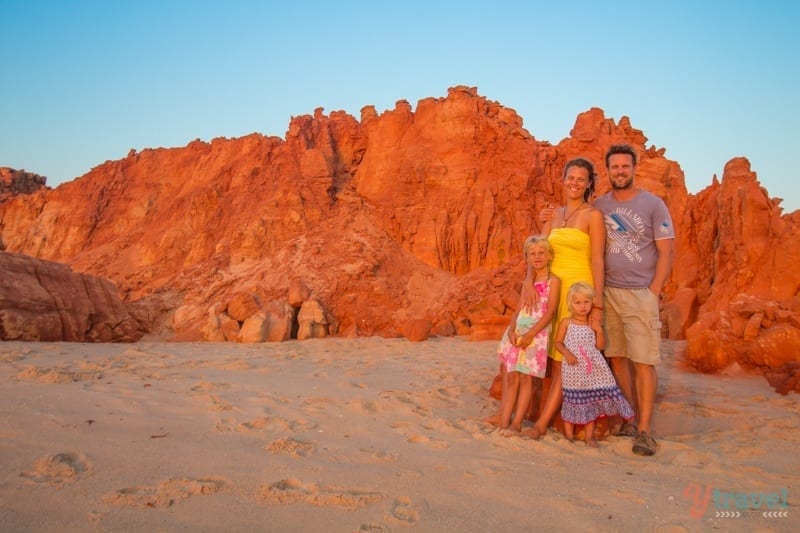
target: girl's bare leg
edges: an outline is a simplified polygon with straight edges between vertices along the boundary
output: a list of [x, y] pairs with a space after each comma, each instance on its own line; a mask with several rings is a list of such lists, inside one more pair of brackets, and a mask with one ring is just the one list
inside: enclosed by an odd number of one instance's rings
[[565, 437], [566, 437], [568, 441], [572, 442], [574, 439], [574, 424], [565, 421], [564, 424], [564, 429]]
[[599, 448], [599, 446], [597, 442], [594, 437], [595, 421], [591, 421], [585, 425], [585, 442], [587, 447]]
[[551, 360], [552, 372], [550, 386], [541, 414], [535, 423], [533, 427], [522, 433], [525, 435], [537, 439], [546, 434], [547, 430], [553, 418], [561, 407], [562, 399], [562, 392], [561, 369], [562, 361]]
[[519, 372], [508, 372], [507, 377], [508, 383], [503, 395], [501, 402], [501, 414], [500, 429], [507, 429], [509, 425], [519, 389]]
[[516, 403], [517, 407], [510, 429], [517, 432], [521, 432], [522, 423], [527, 411], [527, 407], [531, 401], [532, 393], [532, 376], [527, 374], [520, 374], [519, 381], [519, 385]]
[[504, 364], [500, 363], [501, 386], [501, 399], [496, 412], [485, 420], [486, 423], [496, 426], [501, 426], [503, 399], [507, 393], [508, 383], [508, 373]]

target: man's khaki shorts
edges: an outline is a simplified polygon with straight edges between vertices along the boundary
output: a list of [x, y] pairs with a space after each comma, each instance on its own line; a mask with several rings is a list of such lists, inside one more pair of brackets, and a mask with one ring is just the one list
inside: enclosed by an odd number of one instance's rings
[[639, 289], [604, 287], [604, 326], [606, 337], [606, 347], [604, 351], [606, 357], [627, 357], [634, 362], [655, 365], [660, 362], [661, 322], [659, 316], [659, 298], [647, 288]]

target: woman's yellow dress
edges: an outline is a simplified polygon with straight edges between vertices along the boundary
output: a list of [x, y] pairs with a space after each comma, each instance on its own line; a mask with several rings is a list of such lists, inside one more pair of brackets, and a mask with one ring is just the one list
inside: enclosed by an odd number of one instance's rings
[[[570, 315], [566, 299], [567, 293], [572, 284], [579, 281], [587, 282], [594, 286], [591, 268], [591, 250], [589, 234], [575, 228], [566, 227], [552, 229], [548, 237], [549, 242], [553, 250], [553, 260], [551, 264], [551, 272], [561, 280], [561, 285], [558, 312], [552, 329], [553, 333], [562, 319]], [[560, 362], [563, 358], [562, 354], [555, 349], [553, 341], [551, 342], [549, 357]]]

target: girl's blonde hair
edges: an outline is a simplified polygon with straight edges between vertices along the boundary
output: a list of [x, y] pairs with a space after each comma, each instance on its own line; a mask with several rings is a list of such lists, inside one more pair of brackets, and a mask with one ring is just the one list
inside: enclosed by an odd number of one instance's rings
[[568, 290], [567, 297], [568, 309], [570, 313], [574, 313], [574, 309], [573, 300], [576, 295], [582, 295], [593, 299], [595, 294], [594, 288], [589, 283], [580, 281], [579, 282], [573, 283]]
[[553, 251], [548, 239], [547, 236], [541, 235], [532, 235], [527, 238], [524, 242], [523, 247], [524, 257], [527, 262], [528, 258], [529, 250], [533, 247], [537, 245], [543, 246], [548, 253], [552, 258]]

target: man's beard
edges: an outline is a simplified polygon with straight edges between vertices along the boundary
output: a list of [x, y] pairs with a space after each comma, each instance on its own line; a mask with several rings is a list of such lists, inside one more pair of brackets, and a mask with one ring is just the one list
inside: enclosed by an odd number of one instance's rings
[[618, 182], [613, 180], [611, 180], [611, 185], [612, 189], [617, 190], [625, 190], [631, 188], [633, 185], [633, 179], [634, 178], [630, 177], [622, 184], [618, 184]]

